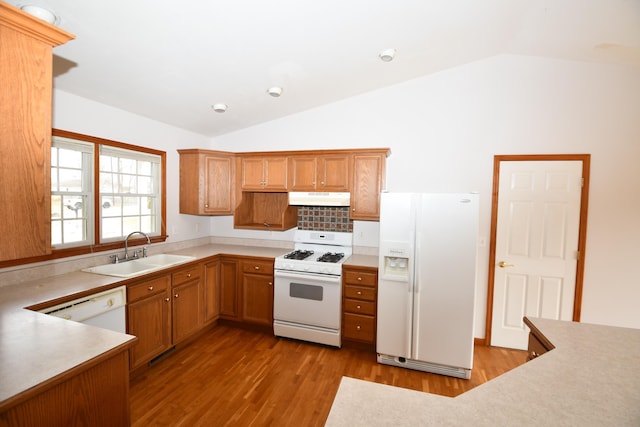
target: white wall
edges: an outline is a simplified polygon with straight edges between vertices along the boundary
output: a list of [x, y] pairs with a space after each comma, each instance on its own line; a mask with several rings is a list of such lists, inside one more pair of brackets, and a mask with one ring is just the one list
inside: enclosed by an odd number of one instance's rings
[[[591, 153], [592, 163], [582, 321], [640, 328], [640, 287], [635, 265], [640, 257], [640, 199], [635, 195], [640, 179], [640, 75], [637, 69], [521, 56], [504, 55], [491, 58], [373, 92], [216, 138], [209, 148], [234, 151], [375, 147], [391, 147], [392, 153], [388, 160], [387, 189], [391, 191], [440, 192], [478, 190], [481, 194], [481, 238], [489, 235], [491, 188], [493, 156], [498, 154], [563, 153]], [[476, 337], [483, 337], [485, 330], [488, 245], [481, 250], [476, 325]], [[237, 233], [226, 219], [212, 219], [212, 234], [232, 236]], [[365, 230], [369, 236], [378, 232], [374, 224], [357, 222], [355, 228]]]
[[54, 92], [53, 119], [53, 127], [64, 130], [166, 151], [167, 171], [167, 232], [169, 236], [166, 242], [175, 242], [209, 235], [210, 222], [208, 218], [179, 214], [179, 157], [176, 149], [205, 147], [210, 143], [206, 137], [177, 128], [64, 92], [58, 90]]
[[[338, 148], [391, 147], [392, 153], [388, 160], [387, 187], [390, 191], [481, 191], [481, 236], [486, 237], [489, 233], [492, 162], [494, 154], [555, 153], [590, 153], [592, 157], [591, 182], [582, 321], [640, 328], [640, 288], [635, 266], [640, 256], [640, 199], [634, 195], [640, 179], [640, 73], [637, 69], [519, 56], [498, 56], [373, 92], [223, 136], [214, 140], [59, 91], [54, 92], [54, 127], [67, 130], [164, 150], [167, 154], [167, 218], [170, 241], [186, 240], [204, 235], [290, 240], [290, 233], [233, 230], [231, 217], [198, 217], [178, 214], [178, 157], [175, 149], [200, 147], [236, 151]], [[484, 337], [488, 246], [481, 251], [477, 308], [476, 337]], [[356, 221], [355, 226], [357, 245], [372, 246], [377, 240], [377, 223]]]

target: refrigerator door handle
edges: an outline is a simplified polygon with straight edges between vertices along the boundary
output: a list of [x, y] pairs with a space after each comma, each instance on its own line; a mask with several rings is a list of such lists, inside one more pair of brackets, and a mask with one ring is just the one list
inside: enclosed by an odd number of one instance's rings
[[409, 325], [411, 332], [411, 338], [409, 341], [409, 354], [412, 359], [416, 359], [417, 355], [416, 352], [419, 347], [420, 331], [420, 287], [421, 278], [420, 275], [420, 263], [417, 261], [421, 259], [421, 246], [420, 248], [421, 234], [419, 230], [412, 237], [414, 238], [413, 242], [414, 250], [413, 268], [412, 281], [413, 295], [411, 295], [411, 317]]

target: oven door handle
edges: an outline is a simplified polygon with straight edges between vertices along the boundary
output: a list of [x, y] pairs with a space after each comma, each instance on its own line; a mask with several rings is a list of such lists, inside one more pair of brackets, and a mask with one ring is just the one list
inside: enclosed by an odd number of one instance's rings
[[312, 277], [319, 280], [332, 283], [341, 283], [341, 276], [337, 276], [324, 274], [310, 273], [301, 273], [286, 271], [279, 270], [275, 270], [274, 274], [275, 278], [294, 279], [303, 280]]

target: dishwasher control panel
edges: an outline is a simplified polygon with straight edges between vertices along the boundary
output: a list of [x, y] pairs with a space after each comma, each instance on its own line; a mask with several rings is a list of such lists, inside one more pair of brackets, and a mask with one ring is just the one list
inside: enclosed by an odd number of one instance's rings
[[72, 320], [78, 322], [82, 322], [105, 313], [125, 306], [126, 302], [126, 285], [116, 288], [87, 296], [40, 310], [39, 312], [68, 320]]

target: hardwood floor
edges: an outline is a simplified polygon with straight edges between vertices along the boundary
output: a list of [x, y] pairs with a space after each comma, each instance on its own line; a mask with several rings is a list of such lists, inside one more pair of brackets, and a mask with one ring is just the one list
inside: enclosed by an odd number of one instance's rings
[[269, 335], [226, 326], [218, 326], [187, 347], [159, 361], [142, 374], [131, 380], [131, 408], [132, 426], [323, 426], [343, 375], [349, 377], [454, 397], [526, 362], [526, 352], [481, 346], [475, 348], [474, 367], [470, 381], [377, 364], [375, 352], [352, 348], [338, 349], [286, 339], [279, 339]]

